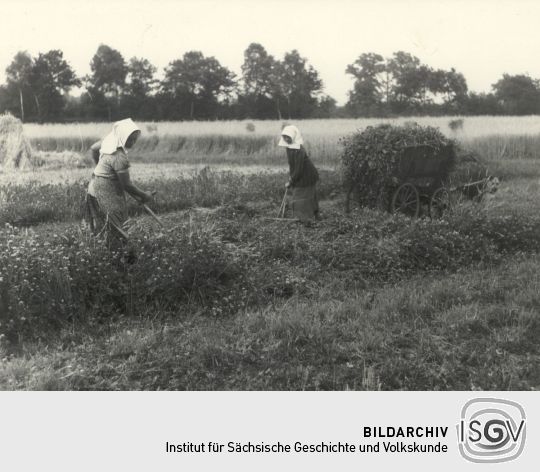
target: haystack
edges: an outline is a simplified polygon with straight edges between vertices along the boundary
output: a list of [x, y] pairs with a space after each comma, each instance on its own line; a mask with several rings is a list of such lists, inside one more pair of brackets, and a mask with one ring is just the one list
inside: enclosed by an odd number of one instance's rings
[[23, 126], [21, 121], [8, 113], [0, 114], [0, 163], [4, 169], [23, 169], [32, 168], [34, 164], [33, 155], [33, 151], [30, 144], [26, 139], [23, 132]]

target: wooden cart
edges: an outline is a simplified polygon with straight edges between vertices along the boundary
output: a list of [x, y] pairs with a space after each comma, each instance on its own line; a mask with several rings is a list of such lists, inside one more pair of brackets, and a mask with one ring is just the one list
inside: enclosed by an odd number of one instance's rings
[[391, 194], [389, 210], [393, 213], [402, 213], [412, 217], [419, 217], [421, 206], [428, 206], [431, 215], [431, 202], [437, 202], [433, 198], [440, 189], [444, 188], [452, 163], [455, 158], [453, 145], [449, 145], [439, 149], [428, 145], [405, 147], [399, 158], [399, 165], [398, 172], [392, 179], [396, 186], [389, 189]]
[[[451, 184], [448, 175], [451, 166], [455, 159], [455, 151], [451, 144], [438, 150], [428, 145], [405, 147], [400, 157], [399, 173], [393, 179], [396, 183], [395, 187], [391, 189], [390, 209], [391, 213], [402, 213], [412, 217], [418, 217], [422, 207], [427, 207], [429, 216], [436, 218], [441, 216], [446, 211], [466, 198], [480, 201], [485, 193], [493, 192], [497, 189], [498, 179], [491, 177], [484, 166], [484, 175], [480, 178], [457, 185]], [[481, 165], [478, 161], [474, 161], [476, 165]], [[480, 176], [476, 172], [476, 177]]]

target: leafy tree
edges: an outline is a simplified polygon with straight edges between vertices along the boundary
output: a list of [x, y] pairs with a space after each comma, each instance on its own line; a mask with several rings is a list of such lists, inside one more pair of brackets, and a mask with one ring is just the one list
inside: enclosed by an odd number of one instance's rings
[[63, 110], [65, 105], [65, 95], [70, 91], [72, 87], [81, 85], [81, 81], [77, 78], [73, 70], [63, 57], [63, 52], [59, 50], [51, 50], [46, 53], [40, 53], [34, 61], [30, 77], [31, 89], [36, 105], [38, 116], [40, 119], [49, 119], [59, 117]]
[[147, 59], [134, 57], [130, 59], [127, 69], [127, 76], [128, 80], [125, 89], [125, 93], [137, 97], [144, 98], [151, 94], [157, 82], [154, 76], [157, 70]]
[[122, 109], [129, 115], [139, 119], [154, 118], [156, 113], [153, 106], [154, 102], [153, 95], [158, 82], [155, 78], [155, 74], [157, 70], [147, 59], [132, 57], [127, 67], [127, 77], [122, 102]]
[[213, 57], [205, 57], [200, 51], [191, 51], [184, 54], [183, 58], [172, 61], [165, 70], [165, 77], [161, 84], [162, 92], [166, 97], [171, 97], [175, 110], [176, 117], [207, 118], [214, 116], [219, 107], [219, 102], [229, 96], [235, 87], [234, 74], [222, 65]]
[[30, 80], [33, 64], [33, 59], [27, 51], [20, 51], [15, 56], [12, 62], [6, 69], [7, 82], [8, 88], [14, 89], [18, 92], [19, 98], [20, 112], [21, 120], [25, 122], [24, 97], [25, 93], [28, 93], [30, 86]]
[[492, 93], [478, 93], [470, 92], [465, 101], [465, 109], [467, 113], [474, 115], [495, 115], [502, 114], [503, 112], [502, 108], [496, 96]]
[[443, 80], [438, 80], [437, 86], [434, 87], [435, 91], [443, 94], [443, 98], [445, 105], [457, 108], [461, 108], [466, 100], [467, 98], [468, 88], [466, 80], [462, 73], [458, 73], [453, 67], [448, 71], [437, 71], [438, 76]]
[[244, 61], [242, 68], [243, 93], [253, 95], [263, 95], [268, 96], [272, 94], [273, 86], [271, 78], [272, 72], [276, 62], [273, 56], [269, 55], [263, 46], [257, 43], [251, 43], [244, 53]]
[[102, 43], [99, 47], [90, 64], [91, 70], [91, 75], [87, 79], [87, 90], [91, 101], [96, 101], [96, 103], [104, 102], [107, 109], [108, 119], [112, 120], [113, 109], [118, 106], [119, 98], [125, 84], [128, 69], [124, 59], [120, 52]]
[[19, 110], [20, 105], [19, 100], [18, 93], [16, 90], [16, 96], [10, 91], [8, 85], [0, 85], [0, 112], [10, 111], [13, 115], [15, 110]]
[[323, 88], [323, 84], [318, 73], [311, 65], [307, 65], [307, 60], [301, 57], [297, 49], [285, 54], [283, 61], [276, 64], [274, 79], [276, 86], [275, 96], [283, 96], [287, 107], [287, 112], [288, 118], [302, 118], [310, 116], [317, 106], [317, 100]]
[[352, 64], [347, 67], [346, 73], [352, 75], [355, 79], [353, 88], [349, 93], [347, 108], [354, 115], [370, 115], [383, 113], [391, 111], [400, 113], [411, 112], [455, 111], [464, 107], [467, 95], [467, 84], [463, 75], [453, 69], [449, 71], [435, 70], [421, 62], [419, 58], [403, 51], [397, 51], [390, 58], [384, 59], [381, 55], [373, 53], [364, 53]]
[[433, 69], [426, 65], [421, 65], [417, 68], [410, 71], [406, 76], [411, 82], [409, 89], [417, 91], [412, 97], [415, 102], [423, 106], [424, 106], [432, 102], [433, 88], [433, 76], [434, 72]]
[[527, 75], [515, 75], [503, 74], [502, 78], [492, 86], [496, 97], [499, 101], [505, 113], [513, 115], [521, 115], [538, 113], [540, 109], [540, 94], [538, 81], [533, 79]]
[[404, 104], [408, 104], [418, 95], [421, 88], [418, 72], [421, 65], [420, 61], [417, 57], [402, 51], [395, 52], [392, 58], [387, 61], [387, 67], [389, 72], [393, 78], [393, 99], [399, 103]]
[[315, 111], [312, 116], [315, 118], [331, 118], [336, 116], [337, 110], [337, 103], [335, 99], [327, 95], [322, 95], [318, 100], [317, 107]]
[[379, 110], [385, 91], [385, 87], [386, 83], [380, 75], [386, 72], [386, 65], [382, 56], [375, 53], [364, 53], [353, 63], [348, 65], [345, 72], [355, 78], [353, 90], [349, 92], [349, 98], [347, 107], [356, 113], [362, 113], [370, 115]]
[[279, 110], [279, 98], [278, 94], [279, 88], [276, 83], [276, 73], [277, 61], [266, 50], [263, 46], [257, 43], [251, 43], [244, 52], [244, 62], [242, 66], [242, 93], [239, 99], [242, 107], [245, 111], [246, 115], [258, 118], [270, 118], [274, 113], [274, 102], [277, 106], [277, 110]]
[[430, 75], [429, 84], [429, 89], [434, 95], [441, 96], [446, 93], [447, 87], [447, 71], [440, 69], [432, 70]]
[[101, 90], [106, 93], [113, 93], [118, 96], [124, 85], [128, 70], [124, 59], [120, 52], [106, 45], [101, 44], [99, 47], [90, 64], [92, 73], [90, 80], [91, 84], [97, 89]]

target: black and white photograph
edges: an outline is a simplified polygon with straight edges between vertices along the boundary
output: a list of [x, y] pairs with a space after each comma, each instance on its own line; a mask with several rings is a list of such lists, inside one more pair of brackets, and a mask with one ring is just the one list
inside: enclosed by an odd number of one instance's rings
[[282, 391], [412, 391], [519, 392], [540, 390], [540, 28], [539, 1], [311, 1], [303, 0], [17, 1], [0, 1], [0, 391]]

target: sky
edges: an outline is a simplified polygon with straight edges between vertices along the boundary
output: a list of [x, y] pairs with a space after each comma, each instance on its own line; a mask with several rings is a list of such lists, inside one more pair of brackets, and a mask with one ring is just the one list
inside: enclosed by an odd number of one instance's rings
[[74, 0], [0, 0], [0, 83], [5, 81], [4, 71], [17, 51], [26, 50], [33, 55], [59, 48], [78, 75], [88, 74], [92, 57], [101, 42], [119, 50], [126, 60], [134, 56], [147, 58], [162, 72], [169, 62], [192, 50], [201, 50], [205, 55], [216, 57], [221, 63], [240, 76], [244, 50], [252, 42], [261, 43], [274, 57], [281, 58], [285, 52], [296, 48], [320, 74], [327, 93], [344, 105], [353, 80], [345, 72], [346, 67], [364, 52], [376, 52], [387, 58], [400, 49], [415, 55], [424, 63], [434, 68], [449, 69], [453, 67], [464, 75], [471, 91], [488, 92], [503, 73], [528, 75], [540, 79], [540, 0], [438, 0], [368, 0], [288, 0], [157, 0], [153, 1], [97, 0], [90, 1]]

